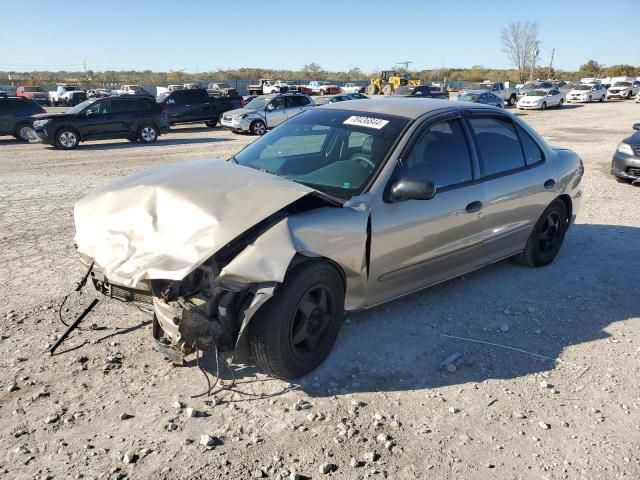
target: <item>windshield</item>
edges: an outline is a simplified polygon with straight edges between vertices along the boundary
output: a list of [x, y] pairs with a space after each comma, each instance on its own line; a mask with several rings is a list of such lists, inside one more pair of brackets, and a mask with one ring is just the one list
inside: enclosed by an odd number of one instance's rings
[[479, 94], [465, 94], [458, 97], [459, 102], [460, 101], [477, 102], [478, 98], [479, 98]]
[[617, 82], [612, 86], [617, 87], [630, 87], [631, 85], [631, 83], [630, 82], [626, 82], [622, 81], [624, 82]]
[[388, 115], [335, 110], [311, 110], [296, 116], [254, 142], [232, 158], [241, 165], [269, 172], [308, 186], [334, 197], [346, 200], [361, 193], [381, 166], [409, 120]]
[[530, 92], [525, 96], [535, 96], [537, 97], [542, 96], [546, 96], [547, 94], [547, 92], [543, 90], [535, 90]]
[[244, 108], [248, 109], [257, 110], [264, 110], [267, 105], [271, 100], [273, 97], [258, 96], [246, 104]]
[[579, 85], [575, 87], [575, 90], [586, 90], [590, 91], [592, 88], [592, 86], [590, 85]]
[[91, 99], [80, 103], [72, 108], [66, 111], [65, 113], [72, 114], [77, 114], [81, 112], [87, 107], [91, 105], [97, 101], [96, 99]]
[[475, 89], [482, 90], [490, 91], [492, 89], [492, 85], [490, 84], [475, 84], [474, 87]]
[[523, 85], [522, 89], [533, 89], [538, 88], [540, 84], [536, 82], [528, 82]]

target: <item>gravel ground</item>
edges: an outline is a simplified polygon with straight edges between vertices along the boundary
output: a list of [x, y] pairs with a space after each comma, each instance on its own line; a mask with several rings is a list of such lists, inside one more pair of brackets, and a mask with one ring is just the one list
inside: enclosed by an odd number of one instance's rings
[[[569, 106], [556, 110], [521, 113], [552, 144], [577, 150], [585, 162], [583, 206], [554, 265], [534, 271], [506, 261], [347, 319], [332, 355], [319, 370], [292, 386], [256, 373], [251, 367], [239, 368], [233, 392], [225, 369], [212, 397], [190, 398], [206, 389], [205, 379], [198, 367], [172, 367], [151, 348], [150, 318], [143, 312], [114, 301], [103, 301], [63, 346], [61, 355], [50, 357], [43, 353], [64, 329], [55, 309], [79, 277], [73, 245], [72, 206], [81, 196], [119, 176], [153, 166], [198, 158], [230, 156], [253, 138], [198, 126], [178, 127], [152, 147], [117, 141], [85, 144], [70, 153], [0, 138], [0, 314], [4, 320], [0, 340], [0, 477], [73, 479], [356, 478], [593, 479], [640, 478], [640, 330], [639, 315], [640, 189], [616, 183], [608, 173], [611, 154], [639, 116], [640, 104], [620, 102]], [[90, 292], [70, 299], [67, 318], [73, 318], [94, 295]], [[459, 357], [444, 369], [439, 364], [452, 355]], [[203, 368], [215, 373], [215, 365], [205, 360]]]

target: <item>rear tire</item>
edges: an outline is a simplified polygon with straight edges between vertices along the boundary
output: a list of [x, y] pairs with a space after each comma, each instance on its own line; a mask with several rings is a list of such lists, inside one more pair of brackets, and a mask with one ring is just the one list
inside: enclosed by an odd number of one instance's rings
[[148, 123], [142, 125], [139, 129], [138, 134], [138, 138], [141, 143], [147, 144], [151, 144], [157, 141], [158, 135], [157, 128], [152, 124]]
[[508, 100], [507, 102], [509, 106], [513, 106], [516, 102], [516, 98], [515, 96], [511, 96]]
[[210, 121], [206, 121], [205, 124], [207, 127], [212, 128], [216, 127], [220, 122], [222, 116], [220, 115], [217, 119]]
[[366, 94], [372, 96], [378, 94], [378, 87], [374, 84], [369, 84], [371, 85], [367, 86], [365, 90]]
[[276, 293], [256, 314], [249, 324], [248, 338], [251, 353], [256, 364], [260, 369], [271, 376], [287, 380], [296, 379], [313, 371], [327, 358], [336, 340], [342, 323], [344, 300], [344, 288], [342, 278], [335, 268], [325, 262], [309, 262], [298, 266], [288, 273], [283, 284], [277, 289]]
[[25, 142], [29, 141], [29, 133], [32, 129], [31, 125], [28, 123], [21, 123], [17, 125], [15, 132], [13, 136], [19, 141]]
[[548, 265], [555, 259], [562, 245], [567, 230], [569, 225], [569, 221], [565, 205], [561, 200], [554, 200], [547, 208], [538, 220], [531, 233], [527, 241], [524, 251], [513, 257], [516, 262], [531, 267], [539, 267]]
[[393, 92], [392, 86], [389, 84], [385, 84], [387, 85], [384, 85], [382, 90], [383, 94], [387, 96], [392, 94]]

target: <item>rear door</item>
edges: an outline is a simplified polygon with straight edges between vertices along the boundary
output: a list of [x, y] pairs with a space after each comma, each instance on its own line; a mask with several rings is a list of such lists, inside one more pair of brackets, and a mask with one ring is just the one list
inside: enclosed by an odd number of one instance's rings
[[483, 264], [481, 254], [483, 229], [478, 212], [484, 201], [483, 185], [476, 180], [479, 173], [470, 144], [470, 137], [458, 111], [434, 118], [414, 135], [413, 143], [402, 155], [402, 163], [397, 165], [389, 185], [400, 178], [416, 178], [432, 181], [438, 190], [431, 200], [408, 200], [392, 204], [383, 197], [375, 199], [371, 214], [371, 255], [368, 294], [368, 304], [373, 305], [455, 276]]
[[206, 90], [200, 89], [192, 89], [186, 90], [188, 102], [186, 114], [190, 120], [203, 120], [212, 118], [212, 109], [210, 100]]
[[483, 255], [492, 261], [512, 255], [522, 250], [532, 229], [542, 212], [554, 199], [557, 195], [555, 187], [557, 180], [557, 173], [553, 165], [546, 161], [543, 151], [533, 138], [527, 131], [505, 114], [476, 111], [467, 119], [476, 147], [485, 198], [481, 211], [483, 226]]
[[134, 134], [137, 134], [139, 119], [139, 115], [140, 109], [138, 105], [139, 100], [134, 98], [130, 99], [119, 98], [117, 99], [111, 99], [111, 112], [114, 125], [112, 132], [112, 137], [121, 137]]
[[[311, 108], [311, 103], [309, 99], [305, 96], [289, 96], [285, 97], [286, 103], [287, 118], [291, 118], [296, 115], [302, 112]], [[340, 98], [342, 99], [337, 101], [343, 101], [345, 98]]]

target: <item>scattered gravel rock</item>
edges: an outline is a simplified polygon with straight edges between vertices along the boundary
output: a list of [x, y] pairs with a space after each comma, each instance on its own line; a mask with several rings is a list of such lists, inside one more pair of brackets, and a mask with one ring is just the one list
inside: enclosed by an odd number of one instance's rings
[[52, 424], [58, 422], [60, 417], [59, 416], [58, 414], [54, 414], [46, 417], [45, 416], [44, 423], [47, 424]]
[[123, 455], [122, 462], [126, 464], [133, 464], [137, 462], [139, 458], [139, 456], [136, 452], [132, 451], [125, 451], [127, 452]]
[[543, 421], [539, 421], [541, 422], [538, 422], [538, 426], [543, 429], [546, 430], [550, 429], [550, 425]]
[[450, 406], [448, 409], [449, 412], [453, 414], [458, 413], [460, 411], [457, 407], [453, 406]]
[[134, 416], [129, 414], [125, 412], [124, 412], [119, 415], [119, 419], [122, 421], [127, 420], [133, 418], [134, 418]]
[[337, 470], [337, 466], [335, 464], [329, 463], [324, 463], [319, 466], [319, 472], [323, 474], [327, 474]]

